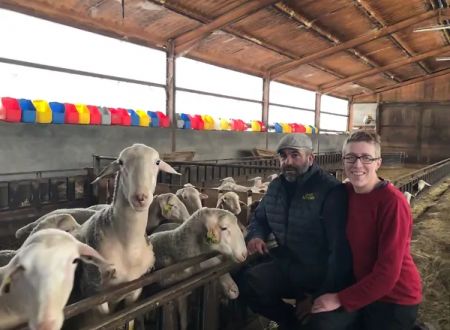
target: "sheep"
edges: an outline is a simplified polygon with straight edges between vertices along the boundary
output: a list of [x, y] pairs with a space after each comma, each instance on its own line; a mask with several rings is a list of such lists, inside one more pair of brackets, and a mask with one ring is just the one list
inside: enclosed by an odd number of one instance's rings
[[414, 197], [416, 197], [410, 193], [411, 192], [406, 191], [404, 192], [403, 193], [409, 205], [410, 203], [411, 205], [411, 199]]
[[188, 183], [184, 185], [184, 187], [176, 191], [176, 195], [185, 205], [189, 213], [189, 214], [193, 214], [194, 212], [202, 207], [202, 200], [208, 198], [208, 195], [199, 192], [193, 185]]
[[[29, 236], [31, 232], [33, 232], [36, 227], [43, 221], [48, 218], [52, 218], [59, 215], [67, 215], [67, 214], [71, 215], [78, 224], [82, 224], [88, 220], [96, 211], [94, 210], [82, 208], [74, 208], [70, 209], [58, 209], [44, 215], [39, 218], [33, 222], [26, 225], [26, 226], [22, 227], [16, 231], [15, 235], [18, 240], [24, 237]], [[56, 217], [55, 220], [51, 220], [47, 223], [53, 223], [50, 221], [58, 221]], [[51, 227], [57, 228], [56, 223]], [[64, 223], [60, 223], [63, 225], [64, 227]], [[59, 228], [64, 229], [65, 228]]]
[[[229, 211], [235, 215], [239, 215], [241, 212], [241, 204], [244, 205], [246, 204], [239, 200], [239, 196], [234, 192], [228, 192], [224, 193], [219, 193], [218, 199], [217, 203], [216, 208], [224, 209]], [[241, 223], [238, 218], [238, 224], [240, 228], [244, 235], [244, 237], [247, 233], [247, 231], [245, 225]]]
[[[95, 281], [97, 270], [87, 267], [82, 267], [79, 290], [82, 297], [86, 297], [115, 285], [136, 279], [152, 269], [155, 261], [153, 249], [146, 235], [148, 212], [155, 191], [157, 175], [160, 170], [170, 173], [180, 175], [171, 166], [160, 159], [159, 154], [155, 149], [142, 144], [135, 144], [122, 150], [117, 159], [104, 168], [93, 183], [108, 175], [116, 173], [112, 204], [96, 212], [86, 222], [82, 224], [77, 236], [81, 241], [96, 249], [107, 260], [116, 266], [114, 277], [101, 284]], [[126, 305], [136, 300], [142, 289], [138, 289], [114, 302], [109, 302], [102, 305], [100, 311], [107, 314], [113, 305], [123, 299]]]
[[[247, 251], [243, 235], [238, 226], [237, 218], [229, 211], [218, 209], [202, 208], [194, 213], [190, 218], [173, 230], [155, 233], [148, 237], [154, 248], [156, 262], [155, 263], [155, 268], [160, 269], [189, 258], [215, 251], [230, 257], [235, 261], [240, 263], [244, 262], [247, 256]], [[186, 302], [184, 296], [178, 300], [178, 304], [180, 319], [180, 329], [187, 329], [187, 323]], [[229, 275], [226, 279], [230, 278], [234, 287], [228, 288], [232, 297], [237, 297], [238, 288]], [[167, 285], [176, 280], [180, 280], [180, 274], [174, 274], [173, 276], [165, 279], [162, 284]], [[220, 262], [214, 259], [201, 263], [198, 267], [202, 269]], [[183, 277], [191, 274], [195, 267], [184, 271]]]
[[251, 188], [246, 186], [239, 185], [235, 183], [231, 182], [224, 182], [216, 189], [227, 191], [243, 192], [247, 192], [252, 189]]
[[0, 329], [15, 327], [27, 321], [29, 327], [33, 330], [37, 329], [56, 330], [60, 329], [64, 320], [63, 309], [67, 302], [73, 285], [75, 269], [79, 259], [97, 265], [105, 275], [111, 267], [99, 253], [89, 246], [78, 241], [71, 235], [57, 229], [44, 229], [28, 237], [6, 266], [0, 267]]
[[270, 182], [277, 178], [279, 175], [278, 173], [273, 173], [275, 174], [268, 175], [267, 178], [268, 178]]
[[43, 217], [34, 222], [26, 226], [21, 228], [16, 231], [16, 237], [19, 238], [23, 237], [26, 233], [28, 237], [29, 236], [38, 231], [48, 228], [56, 228], [65, 231], [74, 235], [80, 229], [80, 225], [71, 214], [63, 213], [54, 213]]
[[10, 260], [15, 256], [16, 252], [15, 250], [0, 250], [0, 267], [4, 266], [9, 263]]
[[151, 233], [152, 231], [162, 223], [166, 221], [181, 223], [189, 218], [189, 213], [186, 207], [176, 195], [171, 193], [168, 193], [155, 196], [149, 208], [148, 216], [148, 220], [146, 230], [147, 234]]
[[87, 209], [97, 211], [101, 210], [109, 205], [110, 204], [95, 204], [97, 205], [93, 205], [87, 208]]
[[418, 189], [416, 195], [416, 196], [427, 186], [431, 186], [431, 184], [430, 184], [425, 181], [421, 179], [420, 181], [419, 179], [417, 186], [418, 184]]

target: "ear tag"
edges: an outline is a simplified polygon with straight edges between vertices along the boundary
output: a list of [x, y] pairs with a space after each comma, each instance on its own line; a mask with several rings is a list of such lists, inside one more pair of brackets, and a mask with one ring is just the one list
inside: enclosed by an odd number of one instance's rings
[[163, 207], [163, 214], [166, 214], [171, 211], [172, 207], [173, 206], [169, 204], [165, 204]]
[[207, 233], [206, 240], [208, 244], [218, 244], [219, 242], [218, 238], [215, 236], [213, 231], [208, 231]]
[[11, 276], [8, 276], [4, 278], [2, 284], [1, 282], [0, 291], [0, 295], [5, 294], [3, 293], [8, 293], [11, 282], [12, 284]]

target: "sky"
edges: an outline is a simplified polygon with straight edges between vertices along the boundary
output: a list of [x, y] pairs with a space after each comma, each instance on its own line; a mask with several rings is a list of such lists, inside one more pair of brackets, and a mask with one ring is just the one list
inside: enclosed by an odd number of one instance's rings
[[[96, 34], [6, 10], [0, 9], [0, 31], [9, 31], [0, 35], [0, 57], [16, 60], [137, 80], [161, 85], [165, 84], [166, 61], [164, 52]], [[11, 97], [96, 105], [101, 106], [151, 110], [165, 112], [166, 96], [164, 88], [73, 74], [0, 62], [0, 97], [7, 96]], [[240, 100], [223, 98], [180, 91], [176, 91], [176, 109], [177, 113], [200, 114], [209, 114], [216, 118], [241, 119], [247, 122], [254, 120], [261, 120], [262, 78], [215, 66], [181, 57], [176, 61], [176, 87], [231, 96], [247, 100]], [[302, 89], [271, 81], [269, 101], [276, 104], [269, 107], [269, 123], [282, 122], [314, 125], [315, 93]], [[322, 111], [347, 115], [347, 101], [328, 96], [322, 96]], [[321, 129], [346, 131], [346, 117], [321, 114]]]

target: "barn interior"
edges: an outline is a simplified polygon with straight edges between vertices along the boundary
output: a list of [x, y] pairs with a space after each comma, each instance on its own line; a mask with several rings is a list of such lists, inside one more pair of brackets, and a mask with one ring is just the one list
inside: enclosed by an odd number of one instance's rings
[[[400, 190], [418, 196], [411, 201], [415, 224], [413, 242], [413, 254], [424, 280], [424, 297], [419, 320], [431, 329], [450, 329], [450, 256], [448, 215], [450, 156], [450, 11], [448, 0], [235, 0], [225, 1], [203, 0], [180, 1], [176, 0], [0, 0], [0, 9], [42, 19], [163, 52], [164, 78], [159, 82], [80, 68], [68, 67], [43, 59], [33, 61], [40, 49], [33, 48], [23, 56], [13, 58], [6, 50], [16, 45], [6, 43], [0, 51], [0, 64], [10, 65], [157, 88], [164, 94], [165, 109], [160, 109], [168, 118], [168, 127], [135, 127], [120, 125], [61, 125], [0, 121], [0, 233], [2, 249], [17, 249], [22, 242], [13, 237], [17, 229], [58, 208], [81, 207], [111, 202], [114, 179], [105, 179], [96, 187], [89, 185], [97, 173], [124, 148], [138, 141], [153, 147], [183, 176], [159, 175], [157, 193], [174, 192], [188, 182], [210, 196], [204, 206], [215, 207], [220, 179], [231, 176], [245, 186], [252, 177], [277, 173], [279, 164], [273, 151], [280, 140], [288, 131], [277, 131], [269, 119], [274, 107], [302, 111], [306, 109], [271, 100], [271, 87], [276, 83], [313, 92], [314, 101], [309, 111], [313, 119], [311, 137], [318, 162], [341, 180], [345, 178], [340, 159], [342, 146], [349, 133], [361, 129], [373, 131], [381, 136], [384, 164], [379, 175], [392, 181]], [[258, 121], [267, 128], [256, 132], [251, 130], [188, 129], [179, 125], [178, 100], [183, 92], [252, 103], [260, 109]], [[260, 98], [242, 97], [219, 91], [202, 90], [181, 85], [182, 77], [177, 75], [177, 62], [188, 59], [249, 75], [260, 80]], [[206, 285], [191, 315], [191, 328], [196, 329], [264, 329], [268, 324], [236, 305], [221, 306], [213, 287]], [[165, 297], [144, 301], [134, 310], [122, 310], [105, 322], [105, 328], [113, 328], [160, 304], [166, 306], [165, 314], [172, 315], [169, 290]], [[349, 102], [346, 111], [338, 114], [322, 102], [326, 96]], [[81, 301], [78, 306], [67, 306], [66, 315], [81, 313], [94, 303]], [[337, 129], [324, 124], [327, 116], [345, 123], [345, 129]], [[239, 196], [247, 204], [261, 197], [258, 193], [245, 192]], [[133, 59], [114, 57], [115, 65], [127, 69]], [[55, 43], [55, 50], [62, 58], [71, 49], [61, 49]], [[198, 286], [208, 282], [199, 275], [191, 282]], [[418, 192], [420, 179], [432, 185]], [[102, 54], [101, 46], [83, 51]], [[0, 84], [0, 96], [29, 97], [25, 95], [4, 95]], [[247, 222], [248, 210], [240, 215]], [[109, 293], [110, 298], [120, 293], [114, 290]]]

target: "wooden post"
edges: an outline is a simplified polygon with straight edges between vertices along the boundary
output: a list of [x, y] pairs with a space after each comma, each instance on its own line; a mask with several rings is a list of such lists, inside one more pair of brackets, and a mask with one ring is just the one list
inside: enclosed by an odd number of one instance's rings
[[320, 129], [320, 120], [321, 102], [321, 98], [322, 94], [320, 93], [316, 93], [315, 104], [315, 127], [318, 129]]
[[270, 84], [270, 75], [266, 74], [263, 79], [263, 94], [262, 115], [262, 121], [264, 125], [267, 129], [267, 132], [265, 133], [266, 137], [266, 149], [268, 149], [268, 131], [269, 123], [268, 119], [269, 115], [269, 104]]
[[175, 62], [176, 60], [175, 55], [174, 44], [173, 40], [169, 40], [167, 44], [166, 69], [166, 113], [169, 117], [171, 126], [171, 150], [172, 152], [176, 150], [176, 139], [175, 134], [177, 126], [175, 108]]
[[350, 132], [352, 131], [353, 125], [353, 101], [354, 103], [353, 97], [350, 97], [348, 104], [348, 110], [347, 127], [347, 131]]

